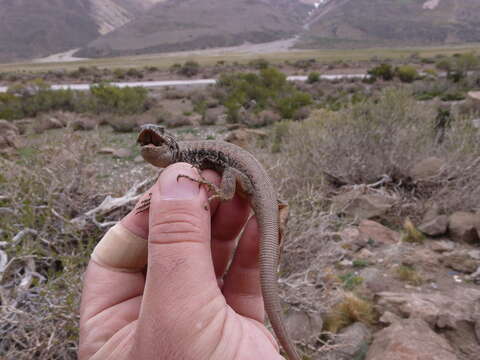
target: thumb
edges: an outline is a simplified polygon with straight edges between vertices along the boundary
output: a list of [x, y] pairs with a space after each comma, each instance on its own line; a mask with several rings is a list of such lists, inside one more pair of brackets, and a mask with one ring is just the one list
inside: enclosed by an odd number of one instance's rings
[[[142, 316], [149, 325], [145, 331], [147, 337], [156, 336], [165, 337], [184, 338], [198, 332], [201, 324], [206, 324], [213, 314], [226, 305], [217, 284], [211, 257], [210, 239], [211, 227], [207, 193], [204, 187], [187, 178], [178, 178], [178, 175], [186, 175], [193, 178], [199, 178], [198, 171], [188, 164], [178, 163], [165, 168], [152, 192], [149, 220], [148, 267], [139, 325], [142, 329]], [[163, 330], [162, 335], [154, 333], [160, 331], [159, 326]], [[192, 327], [192, 321], [196, 321], [196, 325]]]

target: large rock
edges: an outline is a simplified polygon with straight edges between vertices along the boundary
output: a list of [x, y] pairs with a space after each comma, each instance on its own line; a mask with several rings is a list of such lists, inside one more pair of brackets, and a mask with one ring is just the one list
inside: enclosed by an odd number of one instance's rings
[[361, 219], [368, 219], [385, 214], [394, 204], [394, 199], [377, 194], [366, 194], [359, 190], [354, 190], [335, 196], [332, 200], [332, 209], [336, 212], [345, 214], [349, 216]]
[[391, 244], [398, 243], [400, 239], [400, 234], [376, 222], [369, 220], [363, 220], [359, 225], [360, 236], [367, 241], [373, 241], [380, 244]]
[[5, 120], [0, 120], [0, 150], [4, 149], [3, 150], [11, 148], [17, 148], [20, 146], [19, 135], [19, 129], [12, 123]]
[[468, 99], [474, 106], [477, 110], [480, 110], [480, 91], [470, 91], [472, 92], [468, 92]]
[[374, 340], [367, 353], [366, 360], [458, 360], [453, 349], [445, 339], [431, 330], [429, 326], [421, 319], [404, 319], [387, 327], [376, 334]]
[[285, 319], [285, 326], [289, 329], [289, 333], [292, 339], [299, 341], [308, 339], [310, 337], [316, 337], [322, 332], [323, 322], [320, 313], [308, 313], [304, 311], [296, 310], [291, 308], [286, 312]]
[[383, 292], [389, 290], [391, 282], [385, 275], [385, 273], [376, 268], [370, 267], [361, 270], [359, 275], [363, 280], [363, 285], [368, 289], [374, 293], [378, 293]]
[[[366, 325], [359, 322], [357, 322], [341, 330], [337, 335], [335, 339], [335, 344], [339, 348], [329, 353], [327, 359], [340, 360], [362, 359], [365, 355], [372, 337], [371, 332]], [[324, 359], [322, 357], [318, 359]]]
[[42, 133], [47, 130], [63, 128], [64, 124], [57, 118], [53, 116], [47, 114], [38, 118], [35, 122], [34, 127], [34, 131], [37, 133]]
[[446, 233], [448, 228], [448, 217], [445, 215], [439, 215], [427, 221], [422, 223], [418, 228], [421, 232], [427, 235], [432, 236], [437, 236], [442, 235]]
[[470, 250], [462, 249], [446, 254], [442, 256], [441, 261], [444, 265], [454, 270], [461, 272], [470, 274], [476, 271], [476, 270], [480, 265], [480, 250]]
[[442, 169], [445, 165], [445, 160], [435, 157], [430, 157], [425, 159], [414, 165], [411, 171], [411, 175], [414, 180], [423, 180], [439, 175]]
[[449, 222], [448, 226], [450, 235], [454, 240], [466, 242], [471, 243], [476, 243], [480, 242], [480, 213], [458, 212], [454, 212], [449, 218]]
[[415, 293], [383, 292], [377, 294], [377, 305], [380, 312], [384, 312], [388, 311], [404, 318], [419, 318], [426, 322], [433, 328], [438, 328], [454, 330], [461, 328], [464, 323], [470, 323], [472, 328], [478, 317], [478, 304], [480, 304], [480, 289], [468, 288], [461, 286], [456, 286], [444, 293], [435, 292], [429, 293]]

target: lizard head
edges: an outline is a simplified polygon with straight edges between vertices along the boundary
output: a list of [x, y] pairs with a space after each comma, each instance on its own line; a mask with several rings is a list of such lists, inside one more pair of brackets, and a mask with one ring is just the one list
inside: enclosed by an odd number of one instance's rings
[[176, 157], [178, 153], [178, 145], [174, 137], [166, 131], [163, 127], [157, 125], [149, 124], [141, 127], [141, 130], [139, 135], [137, 141], [141, 146], [141, 155], [146, 161], [157, 167], [166, 167], [176, 161]]

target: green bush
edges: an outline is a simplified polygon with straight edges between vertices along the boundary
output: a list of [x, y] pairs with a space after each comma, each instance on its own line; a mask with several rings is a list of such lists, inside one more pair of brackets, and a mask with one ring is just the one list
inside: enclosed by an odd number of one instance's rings
[[146, 110], [148, 106], [147, 101], [147, 90], [143, 88], [120, 88], [103, 84], [92, 86], [90, 92], [84, 92], [68, 90], [53, 90], [47, 85], [40, 81], [25, 84], [16, 84], [9, 88], [8, 92], [0, 95], [0, 118], [11, 120], [27, 117], [34, 117], [42, 113], [59, 110], [75, 112], [82, 112], [126, 114], [133, 114], [142, 112]]
[[194, 61], [187, 61], [179, 68], [178, 69], [178, 73], [181, 75], [185, 76], [190, 77], [194, 76], [198, 74], [200, 70], [200, 64]]
[[294, 93], [279, 99], [276, 102], [276, 108], [282, 117], [286, 119], [291, 119], [296, 112], [296, 111], [305, 106], [312, 104], [313, 101], [310, 94], [303, 92], [299, 91], [295, 91]]
[[121, 114], [133, 114], [145, 111], [147, 107], [147, 91], [145, 88], [137, 87], [129, 87], [121, 88], [104, 84], [99, 84], [91, 87], [91, 93], [94, 112], [98, 113], [105, 112]]
[[265, 59], [261, 58], [257, 59], [255, 59], [250, 61], [248, 65], [256, 69], [260, 70], [268, 68], [270, 65], [269, 61]]
[[308, 75], [307, 82], [309, 84], [315, 83], [320, 81], [320, 73], [316, 72], [312, 72]]
[[397, 67], [395, 72], [397, 76], [401, 81], [406, 83], [410, 83], [418, 79], [419, 75], [415, 67], [410, 65], [403, 65], [405, 66], [401, 66]]
[[259, 112], [268, 108], [275, 108], [284, 118], [291, 118], [297, 109], [312, 103], [312, 99], [310, 95], [296, 90], [293, 84], [287, 82], [286, 75], [271, 66], [261, 70], [259, 74], [251, 73], [222, 74], [217, 84], [218, 87], [224, 90], [224, 94], [220, 100], [227, 109], [227, 114], [229, 122], [234, 122], [238, 121], [238, 112], [242, 107], [250, 109], [255, 112]]
[[368, 73], [371, 77], [375, 78], [380, 78], [384, 80], [385, 81], [389, 81], [393, 79], [394, 77], [394, 71], [391, 65], [389, 64], [384, 63], [382, 64], [377, 66], [369, 70]]

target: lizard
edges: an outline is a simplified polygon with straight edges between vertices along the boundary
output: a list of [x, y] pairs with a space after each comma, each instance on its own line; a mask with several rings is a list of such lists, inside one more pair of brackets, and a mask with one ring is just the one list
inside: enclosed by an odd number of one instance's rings
[[[278, 295], [277, 270], [279, 255], [280, 226], [279, 221], [279, 203], [275, 189], [265, 169], [251, 153], [236, 145], [226, 142], [214, 140], [178, 141], [162, 127], [157, 125], [144, 125], [141, 129], [137, 141], [141, 146], [141, 154], [145, 161], [159, 168], [164, 168], [171, 164], [178, 162], [186, 162], [201, 170], [210, 169], [218, 171], [222, 176], [219, 188], [205, 180], [191, 178], [185, 175], [179, 175], [206, 185], [215, 192], [208, 200], [216, 198], [225, 201], [233, 198], [238, 183], [242, 194], [248, 195], [259, 226], [260, 235], [260, 252], [259, 256], [261, 288], [266, 312], [277, 339], [290, 360], [301, 360], [290, 337], [284, 324], [284, 319], [280, 299]], [[149, 206], [148, 198], [136, 211], [145, 211]]]

